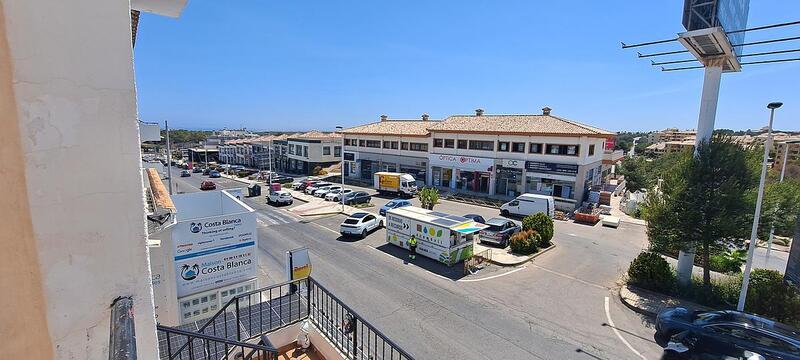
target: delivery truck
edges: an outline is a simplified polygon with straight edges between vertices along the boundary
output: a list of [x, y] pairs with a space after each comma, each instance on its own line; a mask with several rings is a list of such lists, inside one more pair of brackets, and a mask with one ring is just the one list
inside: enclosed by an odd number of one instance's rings
[[374, 176], [374, 187], [381, 194], [389, 193], [401, 196], [413, 197], [417, 192], [416, 180], [412, 175], [403, 173], [381, 172], [376, 172]]
[[413, 234], [417, 239], [417, 254], [439, 261], [449, 266], [472, 256], [475, 234], [488, 226], [463, 217], [425, 209], [413, 206], [407, 206], [388, 210], [386, 217], [387, 242], [403, 248], [408, 249], [408, 241]]

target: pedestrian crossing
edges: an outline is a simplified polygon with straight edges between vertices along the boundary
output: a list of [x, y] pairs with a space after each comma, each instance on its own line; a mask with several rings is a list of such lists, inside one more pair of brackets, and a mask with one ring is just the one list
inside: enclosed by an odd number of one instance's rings
[[267, 226], [272, 226], [292, 223], [296, 223], [301, 220], [293, 215], [279, 211], [257, 211], [257, 221], [260, 225]]

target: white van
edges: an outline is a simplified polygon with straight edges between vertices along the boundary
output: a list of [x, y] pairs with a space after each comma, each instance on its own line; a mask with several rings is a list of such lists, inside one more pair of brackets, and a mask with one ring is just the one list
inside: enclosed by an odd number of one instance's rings
[[501, 214], [505, 216], [512, 214], [515, 215], [525, 216], [536, 213], [542, 212], [553, 218], [555, 209], [554, 202], [554, 198], [551, 196], [526, 193], [519, 196], [513, 200], [503, 204], [500, 208]]

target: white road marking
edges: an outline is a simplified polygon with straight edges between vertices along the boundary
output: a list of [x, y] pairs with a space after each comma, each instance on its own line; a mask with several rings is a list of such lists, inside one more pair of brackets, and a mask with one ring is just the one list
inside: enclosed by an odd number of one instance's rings
[[573, 233], [569, 233], [568, 235], [570, 236], [577, 237], [577, 235]]
[[607, 287], [586, 281], [573, 276], [554, 271], [534, 264], [532, 263], [528, 263], [532, 266], [555, 275], [570, 279], [581, 283], [595, 287], [601, 289], [608, 290], [608, 287]]
[[328, 231], [334, 233], [338, 235], [342, 235], [339, 232], [339, 231], [334, 230], [319, 224], [313, 222], [309, 222], [309, 224], [312, 224], [318, 227]]
[[608, 325], [610, 326], [615, 334], [628, 348], [630, 350], [639, 357], [644, 360], [648, 360], [644, 356], [635, 349], [632, 346], [627, 340], [623, 338], [621, 334], [617, 329], [614, 324], [611, 318], [610, 313], [609, 297], [606, 296], [604, 301], [605, 311], [607, 318]]
[[474, 282], [488, 280], [504, 276], [509, 275], [514, 273], [525, 269], [527, 267], [523, 266], [522, 267], [512, 270], [508, 272], [491, 276], [485, 277], [486, 278], [470, 279], [465, 279], [457, 280], [457, 282]]
[[274, 224], [272, 225], [277, 225], [278, 223], [277, 221], [263, 213], [258, 213], [258, 217], [261, 219], [265, 220], [265, 222], [268, 222]]

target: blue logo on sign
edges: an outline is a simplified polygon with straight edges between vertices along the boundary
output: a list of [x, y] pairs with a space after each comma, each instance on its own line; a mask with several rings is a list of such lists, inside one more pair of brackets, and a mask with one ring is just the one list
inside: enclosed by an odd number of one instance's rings
[[198, 275], [199, 271], [199, 267], [198, 264], [194, 264], [194, 265], [190, 267], [189, 265], [183, 265], [181, 271], [181, 277], [185, 280], [189, 281], [195, 279]]
[[198, 223], [191, 222], [193, 223], [190, 223], [190, 231], [193, 233], [199, 233], [202, 229], [202, 223], [198, 222]]

